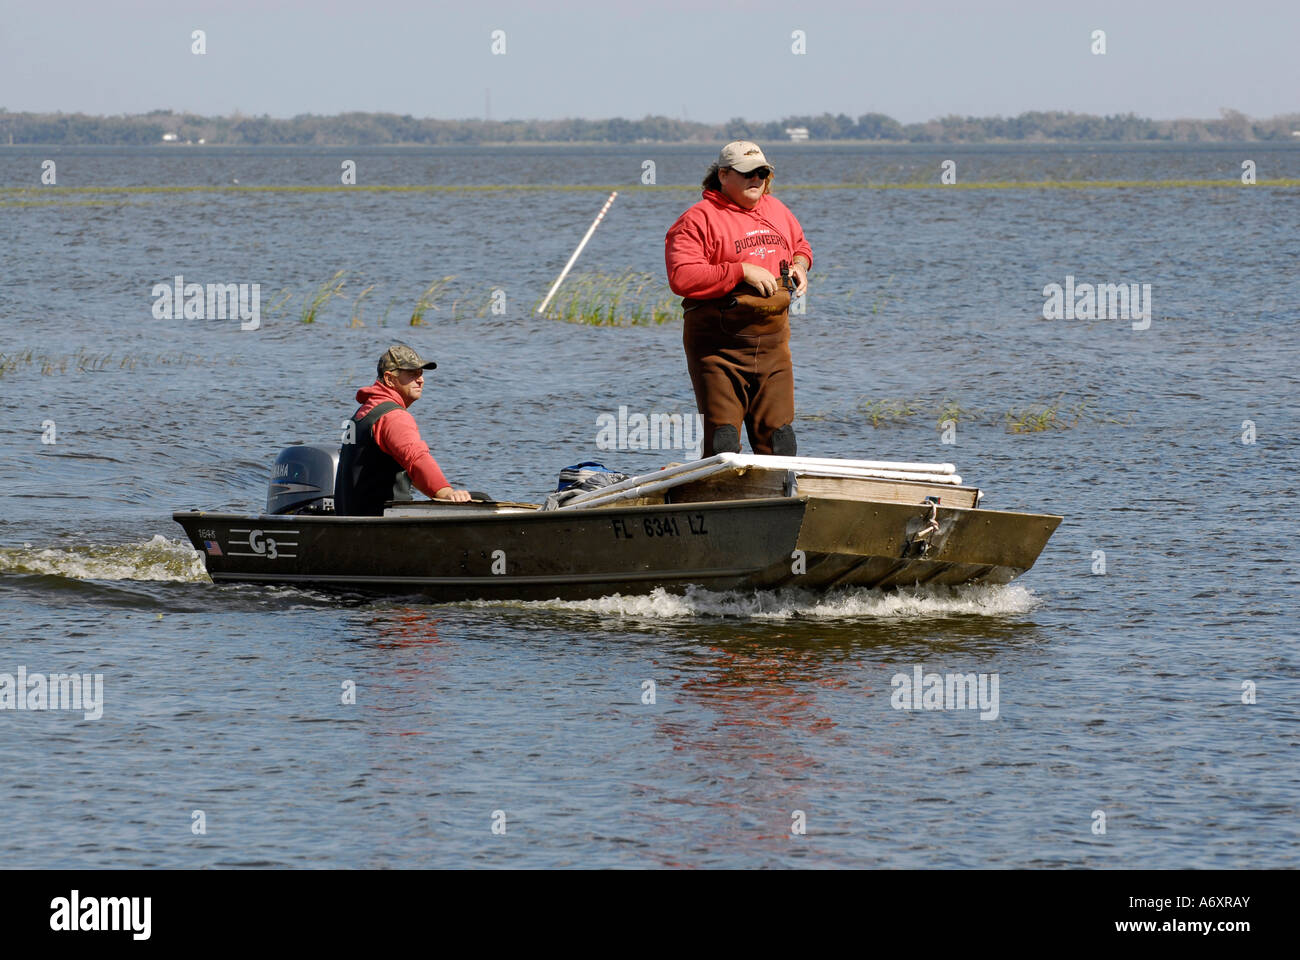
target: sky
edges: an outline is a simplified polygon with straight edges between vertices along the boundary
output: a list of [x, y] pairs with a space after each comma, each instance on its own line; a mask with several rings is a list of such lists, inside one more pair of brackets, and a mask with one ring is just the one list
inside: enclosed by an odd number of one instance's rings
[[[799, 114], [880, 112], [908, 124], [950, 114], [993, 116], [1040, 110], [1135, 114], [1156, 119], [1216, 117], [1226, 107], [1260, 118], [1300, 111], [1300, 0], [1136, 0], [1063, 3], [1056, 0], [839, 2], [742, 0], [628, 2], [389, 2], [385, 0], [222, 0], [216, 3], [187, 0], [0, 0], [0, 109], [116, 115], [166, 109], [210, 115], [290, 115], [374, 111], [442, 118], [539, 119], [667, 116], [711, 123], [740, 117], [761, 122]], [[1105, 31], [1105, 54], [1092, 53], [1094, 30]], [[194, 30], [204, 30], [206, 53], [193, 53]], [[492, 53], [494, 30], [504, 34], [504, 53]]]

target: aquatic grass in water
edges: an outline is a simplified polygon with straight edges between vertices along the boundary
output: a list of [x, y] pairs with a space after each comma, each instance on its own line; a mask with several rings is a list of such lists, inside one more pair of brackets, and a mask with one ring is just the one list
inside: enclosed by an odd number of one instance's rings
[[679, 303], [663, 281], [653, 275], [630, 270], [618, 275], [596, 273], [577, 275], [567, 279], [549, 305], [545, 315], [549, 318], [571, 323], [602, 326], [660, 325], [680, 318]]
[[953, 425], [960, 422], [978, 422], [984, 415], [982, 410], [961, 407], [957, 402], [945, 399], [938, 415], [937, 429], [943, 430], [950, 421]]
[[[442, 302], [453, 292], [451, 285], [456, 275], [448, 275], [434, 281], [421, 292], [412, 310], [410, 326], [426, 326], [428, 312], [446, 309], [451, 319], [471, 316], [484, 317], [490, 313], [494, 302], [495, 290], [489, 290], [483, 297], [460, 291], [448, 306]], [[334, 299], [349, 299], [344, 291], [349, 271], [340, 268], [326, 281], [304, 294], [299, 318], [302, 323], [312, 324], [317, 322]], [[369, 282], [352, 299], [352, 307], [347, 326], [354, 328], [365, 327], [364, 308], [379, 284]], [[263, 318], [268, 319], [277, 314], [298, 295], [294, 289], [283, 286], [262, 311]], [[390, 297], [377, 321], [377, 326], [385, 326], [390, 312], [401, 303], [400, 298]], [[6, 370], [0, 369], [0, 376]]]
[[410, 320], [410, 326], [425, 326], [424, 316], [429, 309], [438, 310], [437, 301], [445, 292], [448, 284], [454, 279], [455, 275], [448, 275], [430, 284], [422, 293], [418, 299]]
[[178, 365], [182, 367], [210, 362], [203, 357], [195, 354], [180, 353], [173, 355], [160, 354], [151, 358], [139, 355], [126, 354], [118, 358], [112, 352], [104, 353], [93, 352], [83, 346], [72, 353], [59, 355], [39, 354], [34, 350], [9, 354], [0, 354], [0, 377], [34, 365], [42, 376], [65, 375], [70, 372], [93, 373], [121, 370], [134, 371], [137, 366], [163, 366]]
[[[984, 409], [964, 406], [956, 400], [945, 398], [936, 406], [923, 400], [911, 400], [899, 398], [861, 399], [853, 409], [864, 416], [873, 428], [906, 423], [929, 408], [936, 420], [936, 429], [943, 430], [948, 422], [990, 426], [1003, 423], [1008, 433], [1022, 434], [1042, 432], [1048, 430], [1066, 430], [1085, 422], [1104, 424], [1128, 425], [1132, 416], [1124, 419], [1090, 410], [1094, 398], [1084, 398], [1067, 407], [1063, 393], [1054, 401], [1009, 408], [999, 416]], [[824, 415], [800, 415], [807, 419], [832, 419]]]
[[888, 422], [897, 423], [902, 422], [914, 415], [918, 411], [909, 401], [880, 399], [861, 402], [859, 407], [874, 428], [878, 428], [882, 422]]
[[292, 291], [287, 288], [282, 288], [262, 312], [263, 318], [269, 318], [279, 311], [286, 304], [291, 300], [293, 295]]
[[107, 367], [107, 363], [112, 357], [112, 353], [100, 354], [92, 354], [82, 351], [78, 351], [74, 358], [78, 372], [103, 372]]
[[11, 354], [0, 353], [0, 377], [16, 370], [22, 366], [30, 366], [33, 361], [33, 351], [29, 350], [24, 354], [21, 353]]
[[367, 295], [374, 289], [375, 284], [370, 284], [358, 293], [354, 301], [352, 315], [350, 321], [349, 326], [353, 328], [365, 326], [361, 316], [361, 310], [362, 304]]
[[879, 311], [880, 307], [889, 303], [891, 299], [901, 302], [901, 298], [891, 298], [886, 291], [895, 277], [891, 274], [887, 279], [879, 295], [873, 304], [871, 312], [875, 316]]
[[[1071, 411], [1073, 419], [1067, 419], [1062, 414], [1063, 393], [1052, 404], [1032, 405], [1020, 410], [1008, 410], [1005, 416], [1007, 431], [1011, 433], [1029, 433], [1040, 432], [1050, 429], [1065, 430], [1076, 426], [1084, 420], [1090, 400], [1085, 399], [1075, 404]], [[1120, 420], [1094, 414], [1092, 418], [1098, 422], [1123, 423]]]
[[340, 269], [327, 281], [319, 286], [305, 301], [301, 317], [302, 323], [314, 323], [318, 314], [332, 299], [343, 295], [342, 290], [346, 280], [346, 271]]
[[1088, 410], [1093, 398], [1085, 398], [1077, 402], [1066, 411], [1063, 405], [1064, 393], [1050, 404], [1032, 405], [1018, 411], [1014, 409], [1007, 411], [1004, 418], [1008, 433], [1034, 433], [1051, 429], [1060, 430], [1070, 429], [1084, 422], [1111, 424], [1126, 426], [1131, 422], [1132, 414], [1123, 419]]
[[1008, 433], [1025, 433], [1040, 432], [1053, 427], [1065, 429], [1074, 424], [1067, 424], [1057, 419], [1057, 408], [1052, 406], [1040, 410], [1026, 409], [1021, 411], [1009, 410], [1005, 415]]
[[[1040, 432], [1052, 429], [1063, 430], [1072, 428], [1084, 420], [1091, 399], [1085, 399], [1077, 402], [1069, 412], [1073, 414], [1073, 420], [1067, 419], [1062, 410], [1064, 394], [1060, 394], [1051, 404], [1034, 405], [1018, 410], [1013, 409], [1006, 412], [1005, 419], [1007, 431], [1011, 433], [1029, 433]], [[1122, 423], [1118, 419], [1096, 415], [1092, 418], [1099, 422]]]

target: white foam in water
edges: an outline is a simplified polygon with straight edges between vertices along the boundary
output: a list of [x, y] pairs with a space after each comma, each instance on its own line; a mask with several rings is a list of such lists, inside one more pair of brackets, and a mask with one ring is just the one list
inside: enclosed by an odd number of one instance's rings
[[188, 542], [168, 539], [156, 534], [147, 542], [131, 544], [77, 546], [62, 548], [33, 548], [29, 543], [20, 548], [0, 548], [0, 574], [30, 574], [53, 575], [79, 580], [123, 580], [200, 582], [208, 579], [202, 557]]
[[658, 589], [645, 596], [612, 596], [583, 601], [548, 601], [530, 605], [562, 610], [591, 612], [609, 616], [654, 619], [693, 617], [736, 618], [779, 621], [793, 619], [917, 619], [966, 615], [1001, 616], [1024, 613], [1038, 604], [1038, 597], [1023, 585], [971, 585], [956, 587], [920, 587], [886, 591], [859, 588], [825, 595], [791, 588], [773, 592], [715, 592], [691, 587], [682, 597]]

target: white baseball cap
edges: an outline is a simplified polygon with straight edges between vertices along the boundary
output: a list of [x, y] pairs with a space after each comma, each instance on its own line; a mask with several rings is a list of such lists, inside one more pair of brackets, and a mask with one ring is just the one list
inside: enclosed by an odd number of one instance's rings
[[738, 140], [727, 144], [721, 150], [718, 161], [719, 167], [728, 167], [742, 173], [747, 173], [764, 166], [774, 169], [773, 165], [767, 161], [758, 145], [750, 141]]

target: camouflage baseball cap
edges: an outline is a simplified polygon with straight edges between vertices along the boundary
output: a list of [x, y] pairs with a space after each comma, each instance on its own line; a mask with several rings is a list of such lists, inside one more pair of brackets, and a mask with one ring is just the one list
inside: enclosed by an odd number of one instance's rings
[[391, 346], [380, 358], [377, 365], [377, 375], [381, 377], [387, 371], [424, 369], [429, 370], [435, 369], [437, 365], [435, 361], [424, 361], [412, 347], [399, 343]]

